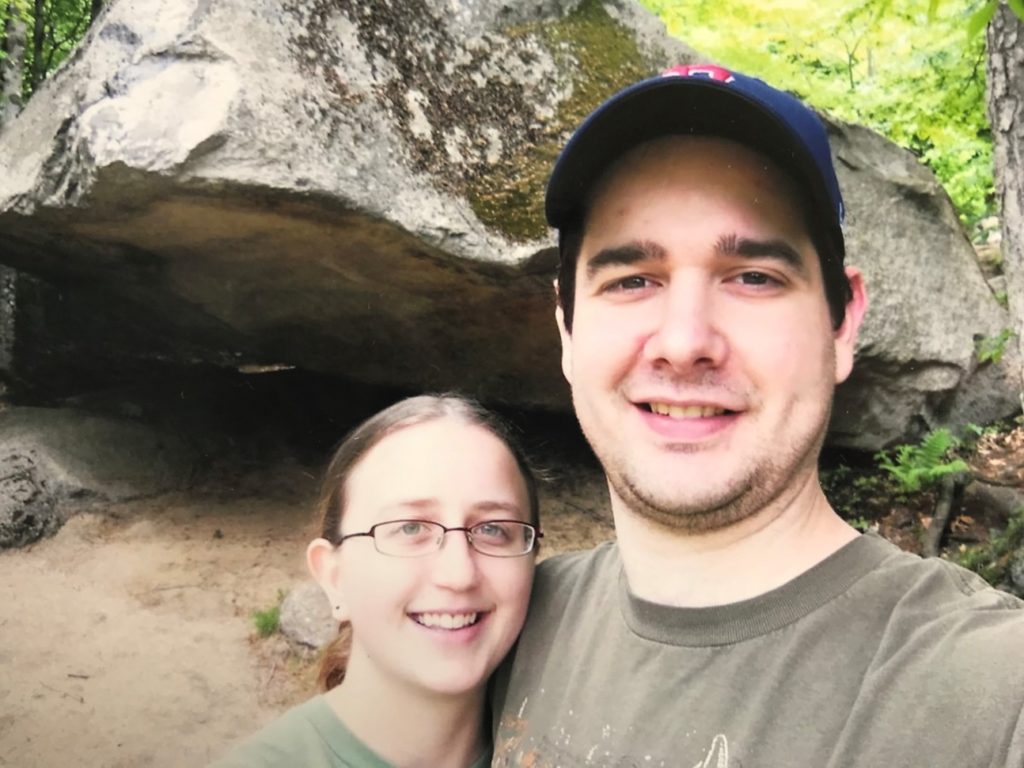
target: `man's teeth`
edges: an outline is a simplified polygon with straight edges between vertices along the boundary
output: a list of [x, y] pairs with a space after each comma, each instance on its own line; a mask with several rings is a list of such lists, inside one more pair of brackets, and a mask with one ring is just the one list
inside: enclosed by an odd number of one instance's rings
[[650, 408], [653, 413], [670, 417], [674, 419], [682, 419], [703, 418], [721, 415], [725, 413], [725, 409], [711, 406], [680, 406], [663, 403], [650, 403]]
[[420, 624], [427, 627], [434, 627], [446, 629], [459, 629], [476, 623], [478, 616], [477, 612], [464, 614], [434, 613], [428, 613], [418, 614], [414, 619]]

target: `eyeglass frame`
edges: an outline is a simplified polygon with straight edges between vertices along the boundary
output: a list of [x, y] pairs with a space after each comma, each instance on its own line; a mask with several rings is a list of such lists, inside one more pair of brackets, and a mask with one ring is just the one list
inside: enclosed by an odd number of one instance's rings
[[[488, 557], [503, 558], [521, 557], [527, 555], [536, 550], [539, 539], [543, 538], [544, 534], [537, 525], [525, 521], [508, 519], [488, 520], [483, 520], [471, 526], [461, 526], [449, 527], [435, 521], [411, 518], [383, 521], [372, 526], [366, 531], [347, 534], [340, 537], [335, 547], [339, 547], [348, 539], [359, 537], [370, 537], [374, 543], [375, 550], [379, 553], [389, 557], [411, 558], [422, 557], [441, 551], [447, 533], [454, 531], [460, 531], [465, 532], [468, 546], [475, 552]], [[442, 529], [442, 533], [437, 539], [437, 546], [420, 554], [406, 555], [383, 552], [379, 549], [375, 531], [379, 527], [397, 523], [419, 523]], [[526, 527], [532, 530], [534, 535], [530, 544], [530, 548], [523, 552], [509, 555], [502, 555], [483, 551], [477, 548], [473, 541], [472, 529], [485, 525], [498, 523], [512, 523]]]

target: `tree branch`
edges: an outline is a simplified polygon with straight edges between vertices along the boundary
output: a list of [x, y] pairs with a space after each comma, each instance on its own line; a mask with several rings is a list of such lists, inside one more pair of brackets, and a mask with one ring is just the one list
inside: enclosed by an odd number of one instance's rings
[[937, 557], [941, 550], [941, 542], [950, 519], [957, 485], [953, 475], [948, 475], [941, 480], [939, 497], [931, 524], [928, 529], [923, 548], [923, 554], [927, 557]]

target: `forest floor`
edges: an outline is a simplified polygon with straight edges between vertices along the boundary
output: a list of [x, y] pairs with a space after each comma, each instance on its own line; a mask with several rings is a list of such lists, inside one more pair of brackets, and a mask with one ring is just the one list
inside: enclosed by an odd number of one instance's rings
[[[277, 604], [279, 596], [306, 578], [302, 552], [311, 537], [317, 468], [287, 461], [237, 472], [218, 472], [190, 491], [116, 504], [81, 506], [57, 535], [20, 550], [0, 552], [0, 767], [96, 766], [105, 768], [201, 766], [314, 690], [315, 658], [291, 647], [280, 635], [259, 638], [251, 614]], [[825, 474], [827, 486], [856, 527], [874, 529], [906, 548], [917, 552], [936, 502], [935, 491], [902, 495], [875, 466], [848, 466], [839, 461]], [[589, 459], [563, 469], [542, 487], [544, 555], [592, 546], [614, 535], [607, 515], [606, 489], [600, 471]], [[1024, 429], [1016, 427], [971, 447], [972, 468], [981, 474], [1024, 464]], [[993, 532], [1008, 522], [958, 507], [953, 512], [946, 552], [953, 557], [964, 547], [985, 546]]]

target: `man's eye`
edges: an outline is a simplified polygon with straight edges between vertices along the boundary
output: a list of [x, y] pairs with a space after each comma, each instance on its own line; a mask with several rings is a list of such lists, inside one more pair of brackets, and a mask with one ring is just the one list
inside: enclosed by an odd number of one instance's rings
[[773, 285], [778, 284], [779, 281], [767, 274], [759, 271], [747, 271], [738, 275], [736, 280], [744, 285], [759, 286]]
[[606, 286], [605, 290], [613, 292], [625, 292], [641, 290], [652, 284], [646, 277], [636, 275], [632, 275], [627, 277], [621, 278], [610, 283]]

